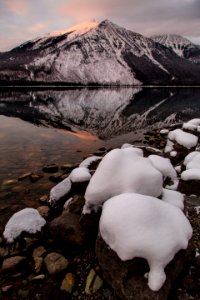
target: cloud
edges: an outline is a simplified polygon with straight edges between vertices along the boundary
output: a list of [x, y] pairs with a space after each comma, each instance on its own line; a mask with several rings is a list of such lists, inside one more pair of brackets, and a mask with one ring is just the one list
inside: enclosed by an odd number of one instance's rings
[[34, 32], [40, 32], [45, 29], [47, 28], [47, 24], [45, 23], [37, 23], [35, 24], [34, 24], [29, 27], [28, 28], [29, 31]]
[[5, 0], [5, 3], [8, 10], [13, 13], [19, 15], [25, 15], [29, 13], [30, 9], [29, 1], [25, 0]]

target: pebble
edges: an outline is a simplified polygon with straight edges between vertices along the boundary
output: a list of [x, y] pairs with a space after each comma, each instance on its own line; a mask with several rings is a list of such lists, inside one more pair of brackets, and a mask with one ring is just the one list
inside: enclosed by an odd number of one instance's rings
[[65, 270], [68, 266], [68, 261], [65, 257], [58, 253], [54, 252], [52, 252], [47, 255], [44, 260], [48, 273], [52, 276], [54, 276]]
[[19, 296], [23, 299], [27, 298], [29, 294], [29, 290], [24, 290], [20, 289], [18, 292], [18, 296]]
[[38, 180], [42, 178], [42, 176], [41, 175], [31, 174], [29, 177], [30, 181], [33, 183], [37, 182]]
[[7, 187], [18, 183], [18, 180], [14, 179], [10, 179], [12, 180], [4, 180], [2, 184], [2, 187]]
[[96, 275], [96, 271], [95, 273], [94, 269], [91, 269], [88, 275], [86, 280], [85, 291], [86, 294], [91, 294], [91, 287], [93, 282]]
[[59, 167], [57, 166], [59, 165], [53, 164], [45, 166], [42, 170], [44, 171], [42, 172], [49, 173], [54, 173], [58, 172]]
[[68, 293], [72, 293], [73, 288], [75, 284], [75, 276], [71, 273], [70, 273], [66, 274], [66, 275], [62, 282], [61, 287], [60, 289], [66, 291]]
[[94, 283], [92, 287], [92, 289], [93, 293], [96, 293], [103, 285], [103, 280], [97, 275], [95, 278]]
[[39, 274], [41, 275], [38, 275], [32, 278], [31, 281], [34, 281], [41, 280], [45, 279], [45, 275], [43, 274]]
[[20, 181], [24, 180], [33, 174], [30, 172], [28, 173], [26, 173], [18, 177], [18, 181]]
[[47, 203], [48, 199], [48, 195], [42, 195], [44, 196], [40, 197], [39, 202], [43, 203]]
[[12, 257], [4, 259], [3, 263], [2, 264], [2, 272], [4, 272], [15, 271], [26, 259], [26, 257], [20, 256], [15, 256], [13, 257]]
[[12, 285], [6, 285], [8, 286], [4, 286], [1, 288], [2, 292], [6, 293], [6, 292], [10, 291], [10, 289], [14, 286]]
[[50, 208], [47, 206], [39, 206], [37, 209], [37, 210], [42, 217], [46, 219], [49, 217], [50, 212]]

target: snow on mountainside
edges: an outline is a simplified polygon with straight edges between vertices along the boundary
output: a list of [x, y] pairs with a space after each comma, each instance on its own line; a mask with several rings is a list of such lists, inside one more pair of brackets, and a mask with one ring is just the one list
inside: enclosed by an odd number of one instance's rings
[[198, 45], [193, 44], [191, 41], [179, 35], [171, 34], [167, 34], [169, 35], [161, 35], [152, 37], [153, 40], [169, 48], [175, 52], [175, 53], [181, 57], [188, 59], [193, 62], [196, 63], [200, 63], [200, 46]]
[[114, 24], [108, 20], [98, 23], [94, 22], [81, 24], [66, 30], [59, 32], [54, 32], [42, 37], [27, 42], [17, 47], [6, 53], [0, 54], [0, 80], [12, 80], [47, 82], [64, 82], [80, 84], [119, 84], [130, 85], [153, 84], [175, 84], [179, 83], [188, 84], [195, 84], [199, 82], [200, 76], [200, 67], [191, 63], [187, 60], [179, 57], [175, 53], [158, 43], [150, 39]]

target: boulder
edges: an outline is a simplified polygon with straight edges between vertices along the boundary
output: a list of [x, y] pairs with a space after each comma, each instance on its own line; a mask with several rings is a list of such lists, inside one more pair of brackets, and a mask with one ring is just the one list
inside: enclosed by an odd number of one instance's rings
[[167, 278], [163, 286], [158, 292], [154, 292], [150, 290], [147, 284], [147, 278], [145, 278], [145, 274], [149, 271], [149, 267], [147, 261], [141, 258], [135, 258], [131, 260], [127, 261], [121, 261], [115, 252], [110, 249], [99, 235], [96, 242], [96, 254], [105, 279], [111, 286], [114, 290], [119, 299], [126, 300], [167, 300], [171, 291], [180, 275], [189, 264], [192, 258], [192, 246], [190, 245], [186, 251], [182, 250], [178, 252], [173, 260], [168, 265], [165, 270], [166, 272]]
[[21, 266], [23, 265], [26, 260], [26, 257], [20, 256], [15, 256], [13, 257], [12, 257], [4, 259], [3, 263], [2, 264], [2, 272], [7, 272], [18, 271]]
[[49, 226], [52, 237], [56, 240], [61, 242], [65, 242], [74, 244], [79, 246], [84, 244], [85, 239], [85, 232], [81, 225], [80, 224], [79, 220], [79, 216], [75, 214], [69, 213], [65, 211], [61, 214], [61, 215], [50, 222]]
[[65, 257], [58, 253], [54, 252], [52, 252], [47, 255], [44, 260], [46, 268], [47, 268], [48, 273], [52, 276], [54, 276], [60, 273], [65, 270], [68, 266], [68, 261]]

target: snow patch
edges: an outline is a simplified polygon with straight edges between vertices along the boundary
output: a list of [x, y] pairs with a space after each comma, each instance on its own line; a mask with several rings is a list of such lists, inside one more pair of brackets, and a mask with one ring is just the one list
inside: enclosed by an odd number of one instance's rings
[[177, 179], [177, 175], [175, 170], [173, 166], [168, 158], [164, 158], [160, 156], [156, 155], [150, 155], [148, 157], [152, 163], [155, 168], [162, 173], [164, 178], [166, 179], [167, 177], [173, 180]]
[[12, 243], [22, 232], [26, 232], [31, 234], [35, 234], [36, 232], [41, 231], [41, 229], [46, 223], [45, 219], [41, 217], [39, 213], [36, 209], [30, 208], [26, 208], [16, 213], [10, 218], [5, 227], [5, 229], [3, 233], [4, 238], [8, 241], [6, 242]]
[[196, 180], [200, 180], [200, 169], [188, 169], [190, 170], [186, 170], [181, 173], [181, 179], [185, 181]]
[[62, 181], [52, 188], [50, 192], [50, 197], [49, 202], [51, 206], [55, 206], [57, 201], [58, 201], [63, 197], [68, 194], [71, 189], [71, 181], [68, 176], [67, 178]]
[[93, 156], [89, 157], [84, 160], [80, 163], [79, 167], [84, 167], [88, 168], [92, 163], [98, 160], [102, 159], [102, 157], [96, 156]]
[[91, 175], [88, 169], [89, 168], [83, 167], [79, 167], [72, 170], [72, 171], [69, 176], [69, 178], [73, 183], [78, 182], [85, 182], [90, 180], [91, 179]]
[[[176, 129], [174, 130], [169, 132], [168, 136], [168, 140], [172, 141], [170, 142], [175, 142], [183, 146], [188, 149], [192, 149], [191, 148], [196, 146], [198, 141], [198, 139], [195, 135], [188, 133], [187, 133], [180, 129]], [[166, 151], [164, 152], [168, 152], [170, 151]], [[169, 146], [168, 144], [167, 146]], [[173, 148], [172, 149], [173, 151]]]
[[163, 191], [161, 199], [166, 202], [175, 206], [181, 209], [182, 211], [184, 208], [184, 198], [183, 194], [182, 194], [179, 192], [167, 189], [163, 189]]

